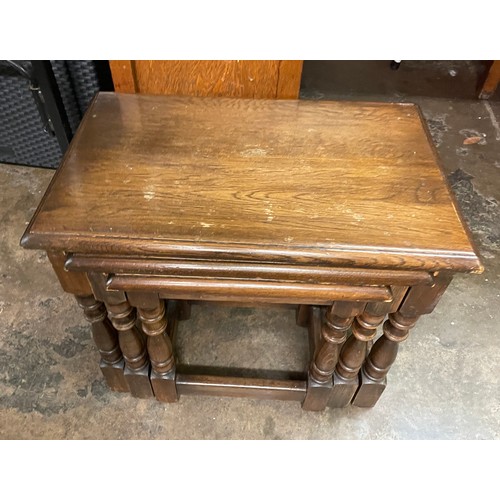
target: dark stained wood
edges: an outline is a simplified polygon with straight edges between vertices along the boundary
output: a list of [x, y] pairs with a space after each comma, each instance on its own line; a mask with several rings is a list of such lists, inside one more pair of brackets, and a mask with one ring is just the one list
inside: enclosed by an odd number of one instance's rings
[[[280, 247], [264, 247], [250, 244], [246, 245], [196, 244], [186, 244], [156, 241], [147, 242], [133, 239], [128, 240], [128, 246], [123, 240], [98, 236], [92, 237], [81, 236], [78, 242], [69, 235], [54, 234], [53, 247], [64, 248], [69, 252], [82, 252], [82, 244], [92, 253], [100, 252], [115, 255], [139, 254], [145, 251], [151, 257], [155, 256], [194, 259], [198, 258], [219, 260], [226, 259], [230, 261], [239, 260], [267, 263], [275, 263], [315, 265], [350, 266], [364, 268], [379, 268], [383, 265], [379, 262], [380, 257], [374, 257], [361, 250], [333, 251], [310, 249], [299, 250]], [[471, 256], [456, 253], [430, 256], [416, 249], [413, 255], [408, 252], [388, 250], [383, 255], [385, 269], [396, 268], [401, 265], [403, 269], [428, 270], [445, 269], [460, 272], [482, 273], [484, 268], [471, 260]], [[46, 236], [25, 233], [21, 241], [23, 248], [43, 248], [48, 241]], [[378, 248], [379, 254], [383, 250]]]
[[128, 367], [133, 370], [138, 370], [142, 368], [148, 363], [148, 359], [144, 342], [142, 337], [135, 328], [135, 319], [136, 321], [135, 311], [127, 301], [117, 304], [107, 304], [107, 308], [109, 316], [114, 326], [120, 333], [120, 345]]
[[87, 274], [95, 298], [104, 303], [109, 317], [114, 327], [118, 332], [118, 341], [124, 360], [124, 377], [132, 395], [141, 398], [153, 398], [153, 393], [150, 381], [150, 365], [145, 346], [145, 341], [142, 334], [138, 330], [136, 326], [136, 311], [130, 305], [124, 292], [120, 291], [106, 291], [107, 274], [98, 272]]
[[[193, 305], [213, 305], [218, 307], [237, 308], [267, 309], [279, 310], [280, 309], [296, 310], [297, 305], [282, 303], [284, 304], [259, 302], [229, 301], [219, 302], [221, 301], [199, 300], [193, 300], [188, 302]], [[181, 300], [176, 302], [182, 302]]]
[[346, 338], [346, 333], [349, 329], [354, 319], [365, 307], [365, 303], [341, 302], [335, 302], [326, 314], [322, 329], [322, 335], [311, 365], [310, 374], [313, 379], [320, 383], [331, 382], [331, 378], [337, 362], [340, 349]]
[[434, 309], [450, 283], [452, 279], [452, 275], [447, 273], [440, 273], [435, 276], [433, 286], [415, 286], [411, 287], [399, 309], [402, 314], [409, 316], [417, 316], [425, 314], [430, 314]]
[[293, 99], [298, 98], [302, 69], [302, 61], [259, 61], [241, 60], [237, 61], [203, 60], [194, 61], [184, 60], [133, 60], [129, 61], [109, 61], [116, 92], [162, 95], [230, 97]]
[[324, 314], [323, 308], [315, 306], [311, 306], [311, 311], [309, 317], [308, 331], [309, 349], [309, 355], [311, 361], [320, 343], [322, 326]]
[[[386, 378], [379, 380], [374, 380], [368, 377], [362, 369], [360, 376], [360, 385], [351, 403], [353, 406], [365, 408], [371, 408], [378, 402], [387, 385], [387, 381]], [[389, 346], [397, 350], [397, 344], [393, 343]]]
[[135, 324], [136, 320], [136, 315], [135, 311], [126, 300], [119, 303], [106, 303], [106, 309], [113, 325], [118, 332], [119, 343], [125, 362], [125, 369], [124, 373], [132, 395], [141, 398], [149, 398], [154, 396], [151, 386], [149, 375], [150, 366], [145, 343], [143, 337], [137, 329]]
[[178, 322], [180, 321], [181, 311], [181, 306], [180, 301], [176, 301], [172, 300], [167, 302], [167, 328], [166, 333], [170, 340], [174, 354], [174, 360], [175, 358], [175, 347], [176, 343]]
[[386, 376], [397, 356], [399, 343], [403, 341], [408, 337], [409, 329], [413, 327], [419, 317], [405, 317], [399, 312], [389, 314], [389, 318], [384, 324], [384, 334], [376, 341], [367, 357], [362, 369], [362, 379], [361, 384], [353, 400], [353, 405], [360, 407], [370, 407], [374, 406], [383, 392], [386, 386]]
[[309, 411], [322, 411], [325, 409], [329, 399], [333, 385], [331, 380], [324, 382], [319, 382], [310, 376], [309, 375], [307, 382], [307, 388], [306, 395], [302, 403], [302, 409]]
[[340, 301], [334, 303], [327, 311], [321, 330], [321, 336], [315, 350], [309, 371], [307, 392], [306, 397], [303, 402], [303, 408], [306, 410], [319, 411], [324, 409], [330, 397], [332, 386], [332, 378], [338, 359], [341, 346], [345, 342], [347, 332], [351, 325], [356, 315], [360, 314], [365, 307], [365, 303], [345, 302]]
[[391, 308], [389, 312], [396, 312], [399, 308], [404, 298], [408, 291], [408, 287], [406, 286], [392, 286], [391, 289], [393, 297], [393, 302], [392, 300]]
[[110, 277], [107, 283], [107, 289], [111, 291], [126, 290], [132, 291], [136, 290], [159, 291], [161, 297], [176, 299], [193, 300], [210, 300], [231, 301], [244, 300], [250, 302], [255, 302], [299, 304], [307, 303], [312, 304], [328, 304], [335, 300], [370, 301], [389, 301], [393, 298], [389, 287], [375, 286], [325, 285], [274, 282], [247, 280], [217, 280], [170, 278], [157, 276], [117, 275]]
[[92, 336], [101, 356], [100, 367], [106, 381], [111, 390], [121, 392], [129, 392], [129, 388], [126, 380], [124, 376], [124, 360], [118, 342], [118, 335], [107, 317], [107, 312], [103, 303], [95, 300], [93, 295], [86, 296], [76, 296], [77, 303], [83, 309], [85, 317], [91, 325]]
[[294, 101], [162, 97], [101, 93], [94, 101], [67, 154], [22, 241], [23, 246], [79, 252], [168, 256], [212, 260], [242, 260], [250, 257], [257, 260], [290, 263], [319, 262], [336, 266], [428, 270], [479, 271], [483, 270], [447, 188], [446, 182], [415, 106], [406, 104]]
[[138, 307], [138, 313], [142, 326], [144, 332], [147, 336], [147, 349], [152, 369], [151, 378], [151, 382], [156, 399], [165, 402], [173, 402], [177, 401], [175, 362], [171, 341], [167, 333], [167, 320], [165, 303], [163, 300], [159, 300], [155, 294], [151, 294], [151, 301], [144, 307]]
[[353, 401], [353, 406], [370, 407], [375, 405], [383, 392], [387, 384], [386, 375], [396, 358], [400, 342], [404, 341], [407, 337], [410, 329], [414, 326], [419, 316], [431, 313], [451, 281], [452, 277], [449, 273], [435, 273], [433, 285], [418, 285], [411, 287], [405, 296], [397, 312], [391, 312], [388, 319], [384, 324], [384, 335], [376, 341], [363, 366], [361, 374], [361, 383]]
[[92, 289], [85, 273], [83, 272], [68, 272], [65, 268], [65, 263], [67, 259], [67, 255], [63, 252], [47, 252], [48, 257], [64, 291], [71, 294], [79, 296], [87, 296], [92, 295]]
[[108, 304], [120, 304], [127, 301], [127, 297], [125, 292], [121, 291], [112, 291], [108, 290], [106, 284], [109, 278], [108, 274], [99, 272], [88, 272], [87, 275], [89, 281], [94, 295], [97, 299]]
[[[129, 388], [131, 395], [175, 402], [179, 394], [208, 394], [257, 397], [301, 401], [305, 410], [320, 410], [327, 406], [373, 406], [385, 389], [388, 371], [395, 360], [399, 346], [420, 315], [432, 312], [455, 272], [482, 272], [482, 267], [449, 188], [419, 109], [410, 104], [399, 104], [162, 97], [102, 93], [94, 99], [22, 239], [22, 246], [46, 250], [64, 290], [75, 294], [91, 325], [101, 356], [102, 372], [112, 388]], [[267, 372], [268, 379], [200, 374], [178, 373], [189, 369], [175, 363], [175, 336], [177, 321], [188, 318], [190, 303], [210, 300], [251, 305], [297, 305], [297, 322], [309, 326], [310, 364], [306, 381], [298, 374], [287, 373], [286, 380]], [[129, 80], [128, 91], [141, 90], [135, 64], [118, 68]], [[292, 86], [290, 67], [282, 66], [277, 81], [283, 93]], [[387, 315], [382, 335], [371, 348], [377, 329]]]
[[352, 399], [359, 385], [358, 374], [365, 359], [367, 350], [367, 342], [358, 338], [353, 333], [345, 343], [340, 354], [338, 365], [334, 373], [333, 381], [333, 385], [328, 406], [335, 408], [342, 408], [348, 406]]
[[357, 390], [359, 386], [358, 374], [365, 360], [368, 349], [368, 344], [375, 338], [377, 331], [377, 327], [383, 322], [385, 317], [393, 307], [392, 303], [379, 303], [368, 303], [363, 312], [356, 317], [352, 325], [352, 333], [342, 348], [337, 365], [335, 369], [333, 380], [333, 386], [330, 397], [329, 406], [336, 408], [342, 408], [348, 406]]
[[307, 305], [298, 305], [296, 309], [296, 322], [298, 326], [307, 327], [309, 324], [309, 320], [311, 312], [311, 306]]
[[154, 293], [139, 291], [127, 291], [126, 294], [126, 298], [129, 304], [133, 307], [137, 308], [150, 309], [154, 309], [158, 307], [160, 302], [159, 293]]
[[114, 364], [122, 361], [123, 357], [118, 344], [118, 337], [117, 332], [112, 326], [107, 316], [107, 312], [103, 303], [96, 301], [93, 296], [88, 296], [78, 297], [77, 295], [76, 299], [79, 305], [84, 311], [86, 319], [91, 323], [93, 336], [102, 358], [107, 364]]
[[306, 382], [299, 380], [281, 380], [233, 377], [211, 376], [205, 375], [183, 374], [177, 374], [177, 389], [179, 394], [226, 396], [233, 397], [248, 397], [260, 399], [267, 399], [293, 401], [303, 401], [306, 391]]
[[426, 271], [359, 269], [331, 267], [268, 264], [227, 262], [182, 261], [177, 260], [143, 259], [128, 257], [105, 257], [98, 255], [70, 255], [66, 261], [65, 268], [74, 271], [97, 271], [120, 274], [158, 274], [171, 277], [188, 277], [262, 279], [278, 281], [303, 282], [310, 282], [319, 284], [398, 285], [431, 284], [433, 280], [432, 276]]

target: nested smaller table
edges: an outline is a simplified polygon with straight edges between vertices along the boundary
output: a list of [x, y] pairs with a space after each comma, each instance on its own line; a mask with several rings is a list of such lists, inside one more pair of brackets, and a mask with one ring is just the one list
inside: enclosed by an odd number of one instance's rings
[[[180, 394], [212, 394], [298, 400], [306, 410], [320, 410], [329, 406], [374, 406], [386, 385], [386, 376], [400, 345], [420, 315], [431, 313], [456, 272], [482, 272], [482, 267], [446, 183], [418, 108], [410, 104], [396, 104], [163, 97], [101, 93], [95, 98], [21, 241], [24, 247], [46, 250], [64, 291], [75, 295], [89, 322], [101, 357], [100, 368], [111, 389], [173, 403]], [[298, 324], [308, 327], [311, 361], [302, 378], [263, 379], [180, 372], [176, 367], [175, 328], [177, 319], [187, 319], [192, 301], [217, 301], [248, 304], [289, 304], [296, 308]]]

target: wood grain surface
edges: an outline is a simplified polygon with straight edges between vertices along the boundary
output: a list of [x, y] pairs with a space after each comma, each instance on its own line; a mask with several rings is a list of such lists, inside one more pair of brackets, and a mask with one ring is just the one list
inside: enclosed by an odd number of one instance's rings
[[455, 206], [416, 105], [398, 104], [163, 97], [102, 93], [93, 102], [22, 241], [25, 247], [56, 249], [78, 252], [149, 255], [216, 260], [251, 260], [298, 263], [324, 263], [335, 266], [468, 271], [480, 272], [482, 267]]
[[306, 391], [306, 382], [301, 380], [281, 380], [249, 378], [206, 375], [186, 374], [180, 373], [177, 377], [177, 388], [180, 395], [208, 395], [230, 397], [248, 397], [260, 399], [267, 399], [291, 401], [303, 401]]
[[433, 284], [432, 275], [425, 271], [362, 269], [331, 267], [267, 264], [238, 263], [226, 262], [182, 261], [167, 259], [156, 259], [121, 257], [108, 257], [100, 255], [75, 255], [71, 254], [61, 265], [62, 271], [69, 270], [76, 275], [86, 272], [96, 272], [120, 274], [155, 274], [168, 277], [226, 278], [237, 279], [326, 284], [381, 285], [392, 285], [403, 284], [407, 285], [424, 284]]
[[88, 296], [92, 295], [92, 290], [86, 274], [85, 272], [74, 272], [68, 273], [65, 267], [65, 263], [68, 257], [64, 252], [48, 252], [47, 255], [62, 287], [65, 292], [73, 294], [77, 296]]
[[128, 60], [113, 60], [109, 62], [112, 75], [114, 88], [116, 92], [129, 93], [136, 93], [137, 89], [134, 61]]
[[110, 62], [114, 85], [117, 92], [163, 95], [196, 96], [294, 99], [298, 98], [302, 69], [302, 61], [269, 60], [265, 61], [237, 60], [140, 60], [122, 61], [116, 60]]
[[217, 279], [206, 280], [197, 278], [171, 278], [160, 276], [112, 275], [107, 282], [108, 289], [112, 291], [120, 290], [160, 292], [160, 297], [185, 300], [235, 301], [296, 304], [311, 304], [328, 305], [334, 300], [371, 301], [392, 301], [392, 294], [390, 288], [383, 286], [365, 286], [306, 284], [301, 283], [258, 281], [251, 280]]

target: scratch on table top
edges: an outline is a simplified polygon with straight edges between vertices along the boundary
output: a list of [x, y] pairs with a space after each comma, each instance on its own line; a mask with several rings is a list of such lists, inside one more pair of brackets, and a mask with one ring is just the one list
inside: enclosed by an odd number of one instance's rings
[[264, 210], [267, 216], [267, 222], [271, 222], [274, 218], [273, 208], [273, 204], [268, 200], [265, 200], [265, 202], [266, 206]]
[[244, 150], [239, 154], [243, 157], [258, 157], [265, 156], [267, 155], [267, 151], [265, 149], [259, 148], [252, 148]]

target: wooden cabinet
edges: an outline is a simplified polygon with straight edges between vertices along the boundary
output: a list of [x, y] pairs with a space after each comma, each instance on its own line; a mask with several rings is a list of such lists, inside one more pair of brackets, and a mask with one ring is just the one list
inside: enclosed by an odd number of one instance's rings
[[160, 95], [172, 95], [226, 97], [296, 99], [299, 94], [302, 69], [302, 61], [252, 61], [248, 60], [230, 61], [205, 60], [197, 61], [175, 60], [154, 61], [140, 60], [123, 60], [119, 61], [109, 61], [116, 92]]
[[500, 61], [496, 60], [498, 61], [493, 61], [492, 65], [491, 65], [487, 76], [484, 82], [479, 95], [480, 99], [487, 99], [491, 97], [495, 92], [497, 88], [500, 81]]

